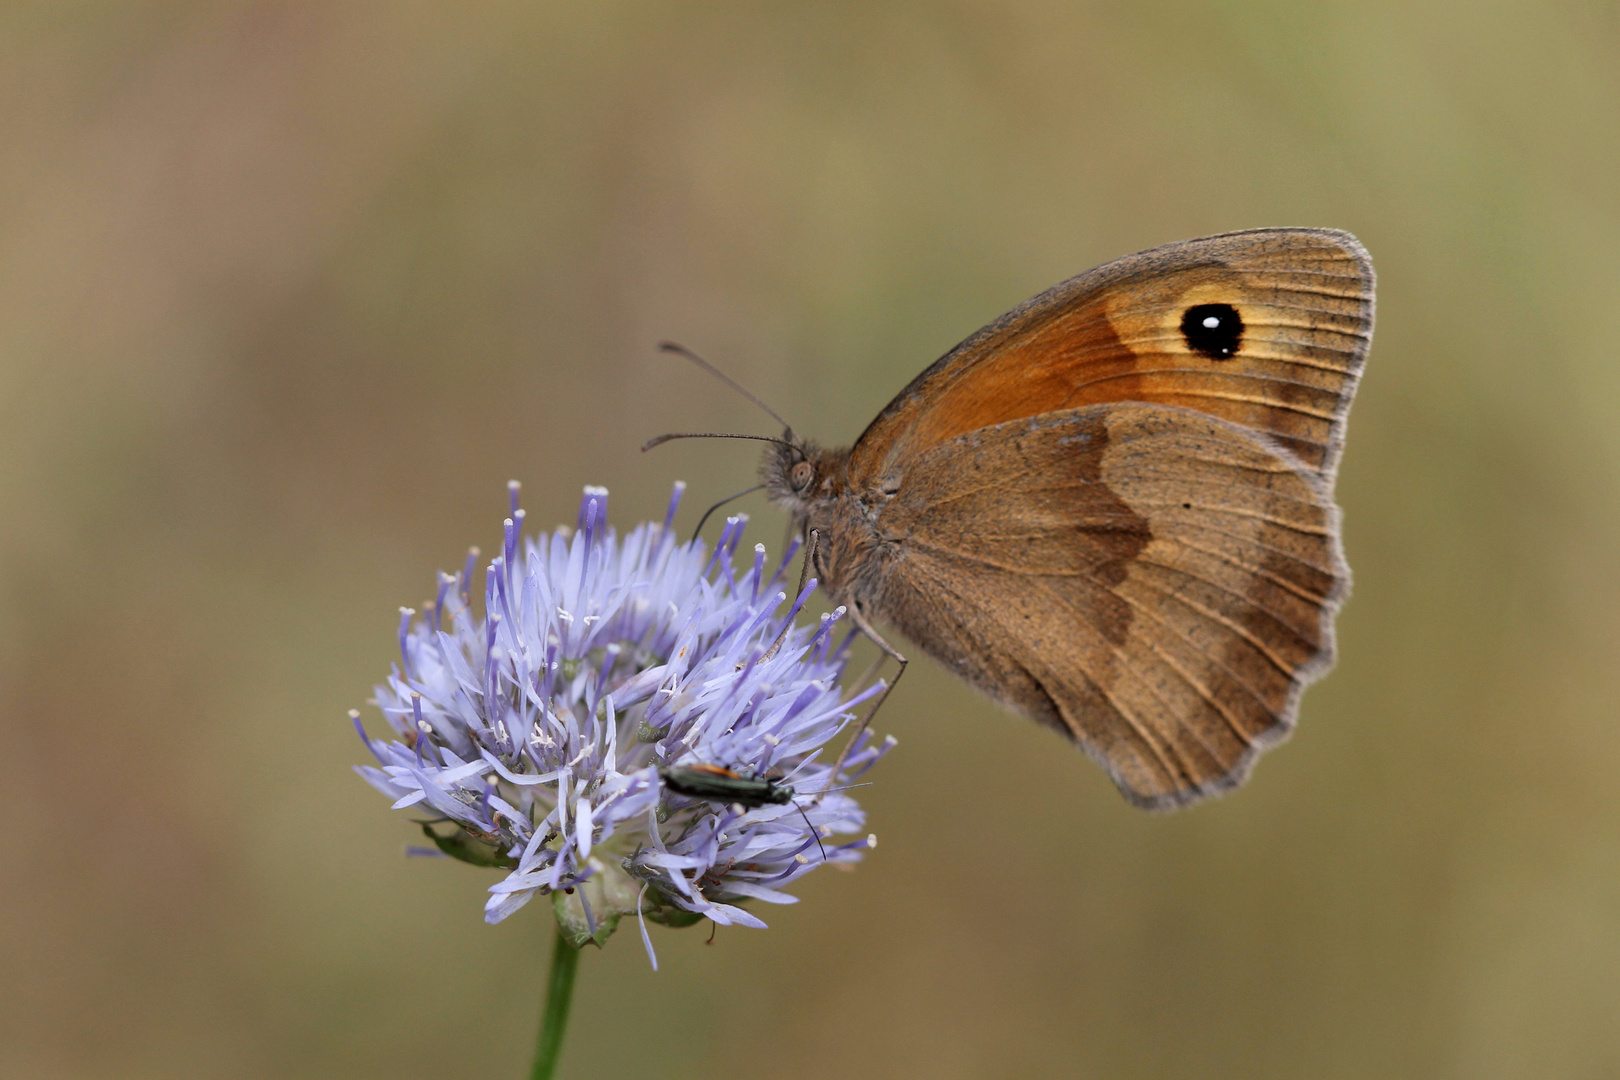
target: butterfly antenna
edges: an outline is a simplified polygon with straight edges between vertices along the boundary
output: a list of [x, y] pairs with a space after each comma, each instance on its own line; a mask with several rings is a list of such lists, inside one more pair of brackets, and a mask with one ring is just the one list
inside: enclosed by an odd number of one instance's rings
[[785, 429], [792, 429], [790, 425], [760, 399], [713, 365], [687, 348], [675, 342], [665, 341], [659, 344], [660, 351], [680, 355], [723, 382], [772, 417]]
[[763, 488], [766, 484], [760, 483], [719, 501], [712, 506], [702, 515], [692, 537], [694, 541], [698, 538], [704, 525], [708, 519], [716, 510], [729, 503]]
[[797, 450], [792, 442], [779, 438], [764, 436], [728, 433], [670, 433], [653, 438], [642, 446], [642, 453], [672, 440], [695, 438], [721, 438], [740, 439], [771, 442]]

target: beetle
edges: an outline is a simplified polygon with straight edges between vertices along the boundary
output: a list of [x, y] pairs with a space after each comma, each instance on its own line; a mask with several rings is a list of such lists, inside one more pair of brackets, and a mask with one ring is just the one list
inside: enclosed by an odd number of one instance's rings
[[803, 807], [794, 802], [795, 789], [777, 779], [743, 774], [733, 769], [713, 764], [699, 763], [679, 766], [660, 765], [658, 773], [666, 788], [676, 794], [709, 802], [753, 808], [768, 805], [793, 805], [799, 811], [817, 844], [824, 863], [828, 860], [819, 830], [812, 825]]
[[659, 766], [658, 773], [667, 788], [677, 794], [701, 800], [725, 804], [739, 804], [749, 809], [767, 805], [786, 805], [792, 803], [795, 793], [794, 789], [777, 779], [747, 775], [722, 766], [701, 763], [681, 766]]

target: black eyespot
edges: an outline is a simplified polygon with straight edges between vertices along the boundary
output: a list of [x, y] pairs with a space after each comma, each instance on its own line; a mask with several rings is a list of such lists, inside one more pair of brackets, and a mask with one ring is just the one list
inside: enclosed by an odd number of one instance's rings
[[1240, 348], [1245, 327], [1237, 310], [1229, 304], [1204, 304], [1191, 307], [1184, 313], [1180, 327], [1189, 349], [1209, 359], [1218, 361], [1232, 358]]

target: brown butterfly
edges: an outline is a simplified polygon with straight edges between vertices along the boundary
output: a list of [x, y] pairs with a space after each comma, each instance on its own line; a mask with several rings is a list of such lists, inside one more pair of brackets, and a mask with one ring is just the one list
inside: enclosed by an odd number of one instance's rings
[[915, 378], [848, 449], [826, 450], [788, 431], [761, 464], [764, 486], [804, 533], [820, 584], [869, 637], [904, 666], [905, 660], [871, 625], [883, 621], [988, 695], [1073, 738], [1103, 767], [1131, 802], [1145, 808], [1173, 808], [1240, 785], [1260, 753], [1292, 732], [1303, 688], [1332, 665], [1334, 616], [1349, 586], [1332, 489], [1348, 411], [1369, 348], [1375, 280], [1367, 252], [1345, 231], [1265, 228], [1169, 244], [1107, 263], [1038, 295], [977, 332]]

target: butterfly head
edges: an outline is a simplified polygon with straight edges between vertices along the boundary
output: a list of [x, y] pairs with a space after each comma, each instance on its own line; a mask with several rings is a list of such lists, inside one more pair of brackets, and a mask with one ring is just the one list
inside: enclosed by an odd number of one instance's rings
[[773, 444], [765, 453], [761, 463], [760, 475], [768, 495], [774, 502], [790, 511], [801, 524], [818, 502], [833, 498], [833, 482], [837, 462], [848, 455], [823, 449], [813, 442], [797, 437], [790, 429], [785, 432], [782, 440]]

